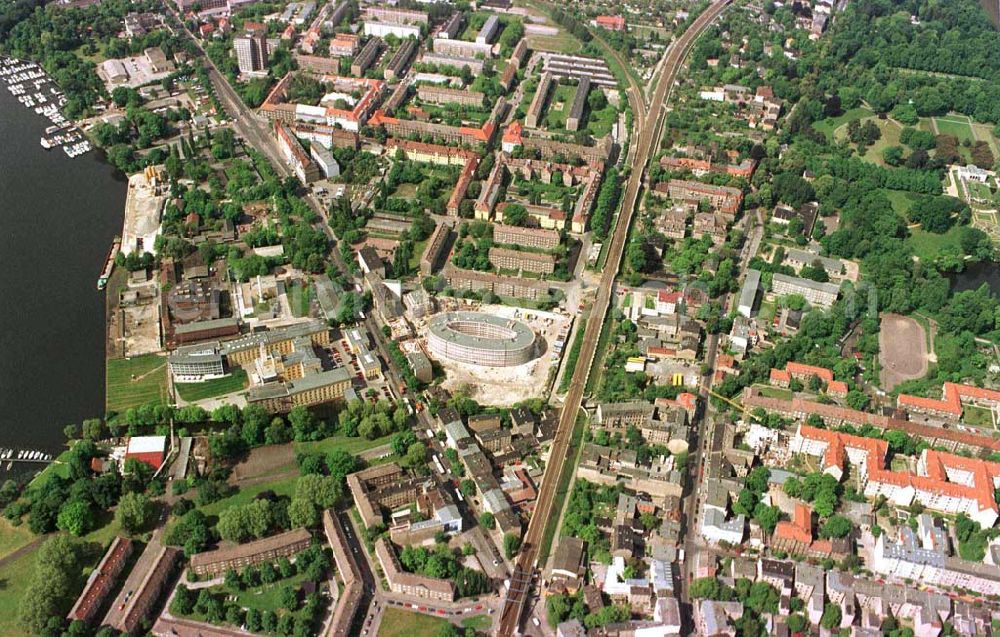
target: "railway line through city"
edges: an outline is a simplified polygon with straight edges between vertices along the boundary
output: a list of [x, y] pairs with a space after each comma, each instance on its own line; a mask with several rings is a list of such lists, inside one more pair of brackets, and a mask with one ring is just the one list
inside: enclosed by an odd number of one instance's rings
[[566, 396], [544, 476], [533, 513], [509, 585], [496, 634], [501, 637], [517, 634], [526, 605], [531, 596], [539, 553], [547, 524], [554, 513], [553, 507], [560, 471], [567, 459], [567, 453], [596, 351], [600, 333], [612, 299], [615, 279], [619, 271], [629, 230], [642, 186], [646, 166], [660, 136], [665, 105], [688, 50], [701, 34], [729, 4], [732, 0], [719, 0], [708, 7], [691, 25], [668, 52], [651, 102], [633, 143], [636, 147], [635, 157], [624, 193], [622, 206], [609, 249], [604, 271], [591, 311], [591, 316], [584, 333], [582, 349]]

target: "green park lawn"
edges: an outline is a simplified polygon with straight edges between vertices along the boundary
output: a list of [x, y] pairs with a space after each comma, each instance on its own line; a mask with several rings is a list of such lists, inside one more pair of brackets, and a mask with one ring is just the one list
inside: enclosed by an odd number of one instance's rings
[[287, 289], [287, 295], [291, 308], [292, 314], [296, 317], [304, 317], [309, 315], [311, 301], [313, 297], [313, 289], [311, 285], [300, 281], [296, 281]]
[[893, 190], [886, 189], [884, 192], [891, 203], [895, 212], [907, 219], [909, 215], [909, 212], [917, 198], [916, 194], [907, 191]]
[[216, 516], [226, 509], [241, 506], [250, 502], [259, 494], [265, 491], [272, 491], [279, 496], [290, 496], [294, 491], [299, 476], [292, 476], [277, 479], [273, 481], [260, 483], [242, 488], [232, 495], [199, 508], [208, 516]]
[[165, 358], [152, 354], [125, 359], [108, 359], [107, 364], [106, 410], [110, 412], [120, 412], [132, 407], [150, 403], [164, 403], [168, 401], [167, 388], [167, 363]]
[[436, 617], [402, 610], [390, 607], [385, 610], [378, 632], [378, 637], [434, 637], [447, 622], [446, 620]]
[[969, 425], [990, 429], [994, 428], [991, 412], [987, 409], [973, 406], [964, 407], [962, 420]]
[[252, 608], [262, 611], [273, 611], [279, 613], [284, 608], [281, 603], [281, 592], [287, 585], [297, 589], [306, 578], [305, 574], [296, 574], [291, 577], [271, 583], [243, 590], [231, 589], [223, 585], [213, 586], [212, 591], [234, 596], [236, 604], [247, 609]]
[[66, 450], [56, 457], [55, 461], [47, 465], [28, 485], [32, 487], [40, 487], [55, 476], [60, 476], [68, 479], [70, 476], [69, 464], [66, 464], [70, 456], [70, 451]]
[[935, 118], [935, 123], [940, 134], [954, 135], [961, 142], [966, 140], [970, 141], [974, 141], [974, 135], [967, 117], [956, 115], [947, 115], [949, 116]]
[[[881, 130], [881, 137], [873, 144], [866, 149], [863, 159], [881, 166], [886, 165], [883, 159], [883, 152], [887, 147], [900, 145], [900, 134], [902, 130], [901, 126], [894, 121], [887, 119], [883, 120], [876, 117], [862, 117], [858, 119], [863, 123], [871, 121]], [[842, 125], [833, 130], [833, 136], [836, 141], [846, 140], [847, 136], [847, 125]], [[836, 119], [844, 118], [853, 111], [860, 111], [866, 109], [853, 109]], [[845, 124], [852, 120], [848, 119]]]
[[0, 518], [0, 558], [3, 558], [31, 542], [36, 537], [24, 523], [16, 527], [5, 518]]
[[319, 441], [295, 443], [295, 451], [315, 453], [328, 454], [337, 449], [341, 449], [351, 454], [357, 454], [372, 448], [391, 443], [392, 435], [389, 435], [371, 440], [361, 437], [350, 437], [339, 435], [335, 435]]
[[492, 626], [492, 619], [487, 615], [476, 615], [463, 619], [461, 622], [462, 626], [466, 628], [471, 628], [479, 632], [486, 632]]
[[[586, 130], [592, 137], [599, 138], [603, 137], [610, 133], [618, 118], [618, 113], [614, 106], [609, 103], [603, 109], [596, 111], [585, 109], [584, 117], [586, 126]], [[598, 90], [595, 87], [591, 90]]]
[[927, 232], [919, 228], [910, 228], [910, 236], [907, 241], [916, 255], [922, 260], [932, 260], [938, 256], [942, 249], [949, 247], [959, 249], [960, 226], [954, 226], [943, 234], [938, 234]]
[[774, 387], [767, 385], [755, 385], [754, 387], [764, 396], [770, 398], [775, 398], [785, 400], [789, 400], [793, 398], [794, 394], [791, 390], [779, 387]]
[[246, 371], [241, 368], [236, 368], [228, 375], [222, 378], [208, 380], [203, 382], [191, 383], [175, 383], [176, 390], [182, 400], [193, 402], [237, 392], [245, 388], [249, 382]]
[[12, 562], [0, 567], [0, 635], [7, 637], [29, 637], [29, 633], [23, 630], [18, 620], [18, 610], [20, 602], [31, 580], [38, 558], [38, 551], [32, 551]]
[[557, 84], [552, 92], [550, 96], [544, 119], [544, 126], [549, 129], [561, 129], [565, 128], [565, 121], [569, 114], [577, 87], [569, 85]]
[[823, 133], [832, 141], [836, 130], [842, 126], [844, 126], [851, 121], [861, 120], [874, 114], [869, 108], [862, 107], [851, 109], [836, 117], [824, 119], [813, 124], [814, 128]]
[[557, 53], [572, 54], [578, 53], [582, 48], [582, 44], [574, 37], [565, 31], [561, 30], [558, 34], [553, 36], [547, 35], [527, 35], [528, 45], [530, 49]]

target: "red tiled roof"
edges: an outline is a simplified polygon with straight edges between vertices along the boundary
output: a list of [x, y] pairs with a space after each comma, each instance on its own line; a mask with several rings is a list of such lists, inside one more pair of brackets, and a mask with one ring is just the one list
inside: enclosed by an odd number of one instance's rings
[[809, 506], [802, 503], [797, 503], [792, 520], [779, 522], [776, 526], [773, 535], [775, 539], [788, 540], [805, 544], [809, 544], [813, 542], [812, 529], [812, 512]]
[[785, 371], [792, 375], [816, 376], [828, 383], [833, 380], [833, 375], [831, 371], [825, 368], [794, 362], [788, 362], [785, 367]]
[[[868, 481], [912, 488], [919, 491], [962, 499], [975, 500], [981, 510], [989, 509], [1000, 513], [1000, 509], [994, 497], [994, 482], [1000, 479], [1000, 463], [968, 458], [929, 449], [924, 451], [922, 458], [925, 475], [919, 475], [906, 471], [894, 471], [887, 469], [885, 463], [888, 446], [884, 440], [867, 438], [816, 428], [801, 423], [798, 434], [807, 439], [824, 441], [828, 443], [824, 458], [824, 468], [834, 464], [842, 468], [848, 447], [867, 451], [866, 471]], [[950, 481], [947, 469], [959, 470], [970, 474], [970, 484]]]
[[982, 400], [1000, 403], [1000, 392], [985, 389], [969, 385], [946, 382], [943, 386], [943, 398], [940, 400], [904, 394], [900, 394], [897, 400], [897, 405], [901, 407], [908, 407], [952, 414], [957, 417], [961, 416], [964, 399]]
[[522, 144], [522, 127], [519, 122], [515, 121], [505, 129], [502, 139], [503, 142], [518, 145]]

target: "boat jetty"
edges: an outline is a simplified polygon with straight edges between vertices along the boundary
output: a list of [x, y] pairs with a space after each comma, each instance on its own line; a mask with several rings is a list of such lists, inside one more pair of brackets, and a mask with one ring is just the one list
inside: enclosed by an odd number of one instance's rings
[[53, 125], [47, 128], [40, 140], [41, 146], [46, 149], [61, 147], [68, 157], [76, 157], [89, 151], [92, 147], [81, 131], [71, 122], [67, 120], [59, 110], [66, 102], [66, 98], [62, 92], [37, 63], [6, 57], [0, 57], [0, 77], [9, 92], [26, 108], [32, 108], [36, 113], [49, 119]]
[[54, 460], [52, 455], [41, 451], [33, 450], [19, 450], [11, 448], [0, 448], [0, 464], [7, 463], [6, 469], [9, 471], [15, 463], [26, 463], [47, 464], [53, 462]]

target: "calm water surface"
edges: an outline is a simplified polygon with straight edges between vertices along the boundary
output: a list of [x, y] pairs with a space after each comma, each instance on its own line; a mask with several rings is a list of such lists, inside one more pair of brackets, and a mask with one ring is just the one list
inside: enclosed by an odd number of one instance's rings
[[39, 138], [50, 122], [24, 107], [0, 85], [0, 446], [58, 451], [63, 443], [63, 426], [104, 413], [104, 335], [103, 294], [94, 287], [114, 235], [121, 232], [126, 182], [94, 152], [70, 160], [61, 149], [46, 151], [39, 144]]

